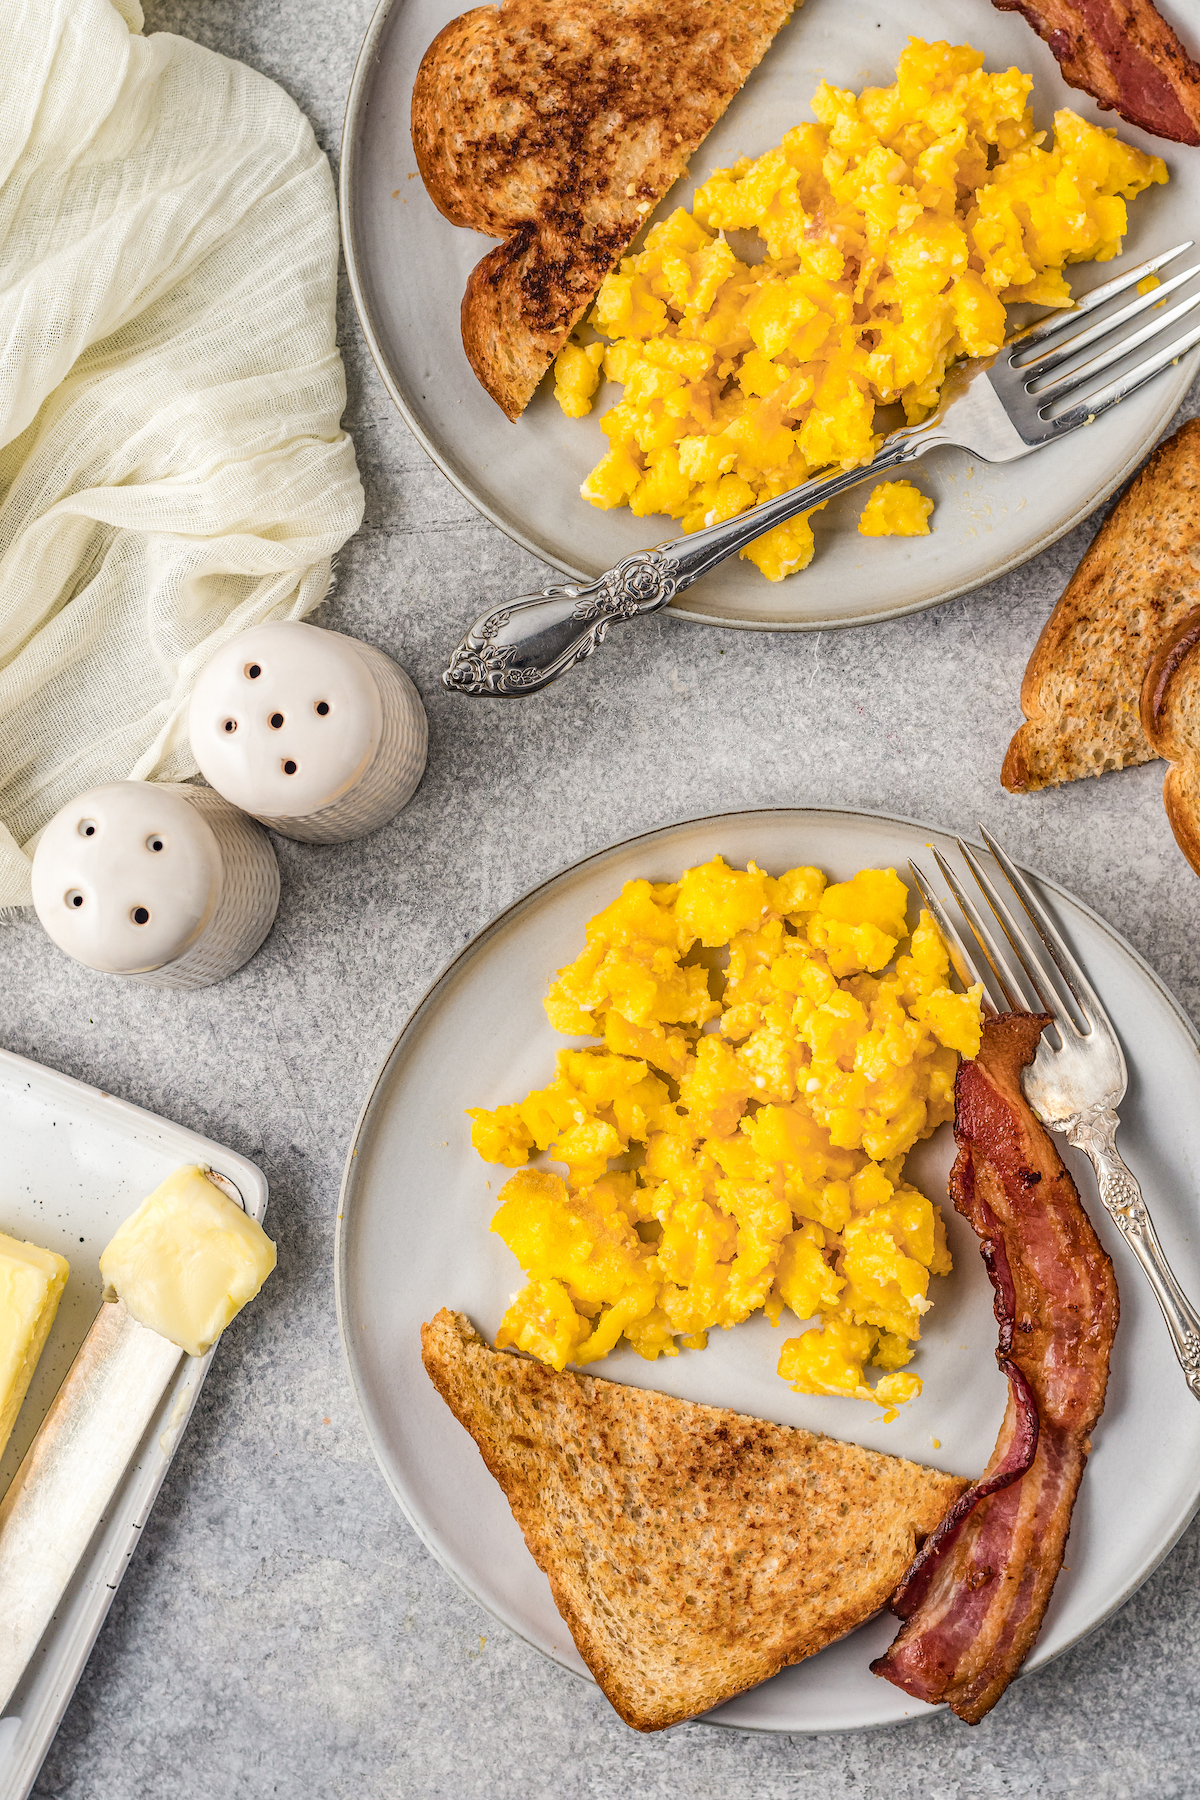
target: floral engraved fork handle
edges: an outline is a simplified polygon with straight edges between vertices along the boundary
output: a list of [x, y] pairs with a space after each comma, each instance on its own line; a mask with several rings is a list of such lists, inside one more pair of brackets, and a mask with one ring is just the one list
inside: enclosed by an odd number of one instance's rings
[[1166, 1322], [1176, 1354], [1192, 1394], [1200, 1401], [1200, 1313], [1184, 1294], [1163, 1251], [1136, 1180], [1114, 1145], [1118, 1119], [1114, 1109], [1101, 1103], [1056, 1124], [1069, 1141], [1087, 1154], [1095, 1170], [1101, 1199], [1145, 1271]]
[[446, 690], [465, 695], [504, 698], [522, 697], [540, 690], [595, 653], [613, 623], [626, 622], [659, 610], [708, 571], [780, 523], [824, 505], [830, 498], [884, 470], [910, 462], [945, 439], [937, 420], [901, 429], [890, 438], [871, 464], [792, 488], [731, 519], [631, 555], [590, 583], [559, 585], [510, 601], [480, 617], [456, 648], [442, 677]]
[[667, 546], [634, 554], [592, 584], [550, 586], [538, 594], [520, 597], [481, 617], [455, 650], [443, 675], [443, 685], [451, 692], [480, 696], [516, 697], [538, 691], [592, 655], [604, 641], [610, 626], [660, 609], [670, 601], [679, 586], [679, 572]]

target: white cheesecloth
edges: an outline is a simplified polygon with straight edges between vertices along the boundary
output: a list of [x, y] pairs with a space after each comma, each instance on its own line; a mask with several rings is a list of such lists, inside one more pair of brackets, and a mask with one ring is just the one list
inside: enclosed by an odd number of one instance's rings
[[338, 225], [331, 171], [306, 119], [280, 87], [246, 67], [168, 33], [143, 37], [139, 0], [1, 0], [0, 57], [5, 89], [0, 115], [0, 907], [30, 903], [29, 858], [22, 850], [65, 801], [96, 783], [133, 777], [177, 780], [195, 773], [183, 719], [193, 677], [230, 635], [267, 618], [298, 618], [318, 604], [331, 584], [331, 557], [361, 522], [363, 499], [351, 441], [340, 427], [346, 387], [334, 331]]

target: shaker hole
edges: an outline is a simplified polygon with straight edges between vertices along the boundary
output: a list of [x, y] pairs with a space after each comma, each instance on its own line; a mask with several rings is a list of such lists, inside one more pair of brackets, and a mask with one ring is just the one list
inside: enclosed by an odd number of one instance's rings
[[223, 730], [227, 733], [232, 733], [236, 731], [238, 727], [238, 721], [233, 718], [226, 718], [223, 722]]
[[134, 923], [138, 925], [144, 925], [149, 922], [150, 916], [148, 909], [144, 906], [136, 906], [131, 913], [131, 917]]
[[245, 667], [245, 674], [248, 679], [255, 680], [262, 674], [261, 666], [257, 663], [252, 662]]
[[283, 772], [287, 775], [294, 775], [297, 771], [298, 764], [291, 759], [283, 761], [282, 766]]
[[97, 830], [97, 826], [95, 821], [88, 819], [81, 820], [77, 828], [80, 835], [89, 838], [95, 835]]
[[158, 852], [163, 850], [165, 846], [163, 838], [157, 834], [150, 837], [147, 841], [147, 848], [153, 852]]
[[72, 908], [80, 908], [84, 903], [84, 895], [78, 890], [71, 890], [65, 896], [65, 903]]
[[315, 709], [318, 715], [322, 717], [327, 716], [330, 710], [328, 701], [321, 701], [316, 704]]
[[272, 728], [278, 730], [284, 725], [284, 715], [278, 711], [270, 715], [269, 723]]

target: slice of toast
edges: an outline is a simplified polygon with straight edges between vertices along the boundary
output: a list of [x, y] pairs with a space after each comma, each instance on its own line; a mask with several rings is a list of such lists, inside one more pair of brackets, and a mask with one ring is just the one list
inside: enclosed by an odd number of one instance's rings
[[1162, 644], [1148, 669], [1141, 693], [1141, 724], [1153, 752], [1171, 763], [1164, 781], [1163, 796], [1168, 818], [1179, 847], [1200, 875], [1200, 607], [1185, 616]]
[[1143, 732], [1138, 705], [1146, 670], [1160, 643], [1200, 601], [1200, 420], [1191, 420], [1161, 445], [1113, 509], [1063, 592], [1031, 655], [1021, 687], [1021, 705], [1027, 721], [1016, 733], [1005, 756], [1001, 778], [1009, 792], [1021, 793], [1152, 760], [1156, 753]]
[[488, 1348], [465, 1315], [444, 1309], [422, 1329], [423, 1362], [438, 1391], [471, 1435], [507, 1499], [585, 1662], [619, 1715], [633, 1728], [650, 1732], [696, 1716], [837, 1640], [884, 1606], [920, 1543], [967, 1484], [957, 1477], [836, 1440], [601, 1379], [554, 1371], [533, 1360]]
[[505, 0], [455, 18], [434, 40], [420, 63], [412, 98], [412, 139], [420, 172], [433, 202], [451, 222], [506, 241], [478, 264], [468, 281], [461, 312], [464, 348], [479, 380], [511, 420], [518, 418], [601, 283], [760, 60], [798, 0]]
[[1104, 109], [1114, 109], [1128, 122], [1158, 136], [1188, 145], [1200, 145], [1200, 67], [1150, 0], [992, 0], [999, 10], [1019, 11], [1050, 47], [1067, 82], [1093, 96]]

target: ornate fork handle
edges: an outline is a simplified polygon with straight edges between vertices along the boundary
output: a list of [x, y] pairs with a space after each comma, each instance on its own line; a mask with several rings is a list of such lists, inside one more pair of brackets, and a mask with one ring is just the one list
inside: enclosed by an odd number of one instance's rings
[[1143, 1267], [1166, 1322], [1176, 1354], [1193, 1395], [1200, 1401], [1200, 1315], [1182, 1290], [1163, 1251], [1143, 1199], [1139, 1185], [1115, 1146], [1118, 1117], [1112, 1108], [1102, 1104], [1080, 1112], [1058, 1126], [1072, 1143], [1086, 1152], [1095, 1169], [1101, 1199]]
[[632, 555], [587, 585], [554, 585], [490, 611], [475, 622], [454, 652], [443, 675], [443, 684], [451, 693], [512, 699], [536, 692], [596, 652], [614, 623], [626, 622], [658, 610], [719, 563], [777, 525], [820, 506], [839, 493], [885, 470], [916, 459], [933, 445], [948, 442], [937, 419], [893, 433], [871, 465], [793, 488], [730, 520]]

